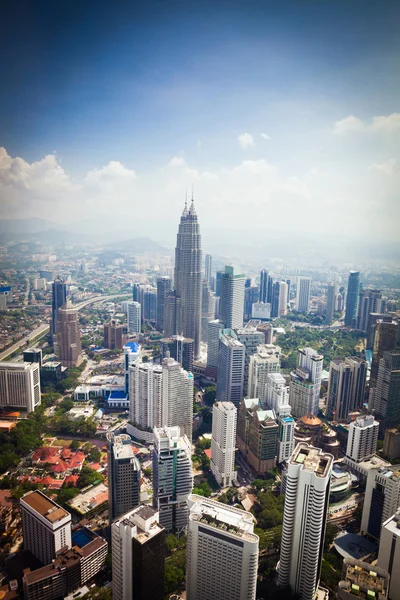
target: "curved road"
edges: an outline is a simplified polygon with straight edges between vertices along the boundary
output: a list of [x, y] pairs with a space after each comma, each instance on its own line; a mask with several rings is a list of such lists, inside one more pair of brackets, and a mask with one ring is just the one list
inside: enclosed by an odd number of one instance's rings
[[[1, 353], [0, 354], [0, 361], [5, 360], [6, 358], [38, 336], [42, 337], [48, 333], [49, 329], [49, 324], [42, 324], [34, 330], [27, 336], [26, 336]], [[88, 305], [99, 302], [110, 300], [113, 298], [118, 297], [124, 298], [127, 297], [131, 297], [130, 294], [113, 294], [115, 295], [101, 296], [97, 296], [84, 301], [84, 302], [75, 305], [76, 309], [80, 310]]]

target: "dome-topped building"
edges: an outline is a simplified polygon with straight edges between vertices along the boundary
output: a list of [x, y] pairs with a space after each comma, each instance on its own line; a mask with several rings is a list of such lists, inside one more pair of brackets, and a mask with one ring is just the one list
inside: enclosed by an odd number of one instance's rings
[[305, 442], [322, 449], [324, 451], [333, 454], [334, 458], [338, 458], [340, 443], [335, 432], [319, 418], [313, 414], [309, 414], [298, 419], [295, 425], [294, 436], [295, 445], [300, 442]]

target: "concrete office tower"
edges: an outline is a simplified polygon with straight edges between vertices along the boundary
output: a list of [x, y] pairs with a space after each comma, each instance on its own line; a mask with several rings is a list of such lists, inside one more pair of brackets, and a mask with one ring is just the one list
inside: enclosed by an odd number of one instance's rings
[[[359, 598], [368, 598], [380, 600], [384, 600], [388, 598], [389, 580], [389, 573], [383, 569], [375, 566], [371, 569], [371, 564], [351, 558], [345, 558], [343, 562], [343, 571], [342, 575], [343, 579], [338, 583], [338, 596], [339, 600], [351, 600]], [[393, 600], [396, 599], [392, 596]]]
[[28, 492], [20, 499], [20, 509], [21, 509], [24, 550], [28, 550], [35, 556], [45, 565], [51, 563], [61, 549], [70, 549], [72, 541], [71, 538], [71, 515], [48, 497], [38, 490], [34, 491]]
[[220, 332], [220, 337], [218, 367], [217, 400], [233, 402], [236, 407], [239, 407], [240, 401], [243, 396], [244, 375], [245, 355], [245, 346], [237, 340], [234, 332], [229, 329], [225, 329]]
[[258, 332], [256, 328], [248, 324], [244, 327], [235, 329], [235, 331], [238, 341], [242, 343], [245, 347], [245, 362], [244, 369], [243, 392], [243, 396], [249, 395], [248, 394], [249, 365], [251, 356], [257, 352], [258, 347], [264, 343], [265, 336], [262, 332]]
[[29, 349], [23, 351], [23, 361], [29, 363], [38, 363], [40, 369], [42, 366], [42, 349], [38, 348], [27, 348]]
[[171, 358], [168, 357], [163, 360], [162, 365], [162, 424], [171, 427], [180, 426], [181, 435], [186, 435], [191, 443], [192, 437], [193, 405], [193, 399], [194, 379], [192, 373], [185, 371], [178, 362]]
[[272, 409], [279, 416], [289, 416], [291, 413], [291, 407], [289, 403], [289, 387], [286, 383], [285, 378], [278, 372], [274, 373], [269, 373], [266, 378], [265, 391], [265, 395], [266, 399], [265, 403], [267, 408]]
[[164, 319], [164, 337], [171, 337], [175, 335], [182, 335], [182, 322], [181, 299], [177, 294], [176, 291], [171, 291], [167, 296], [165, 300]]
[[[259, 290], [258, 286], [251, 286], [249, 287], [245, 287], [244, 306], [244, 316], [243, 314], [244, 321], [249, 321], [252, 317], [253, 312], [255, 304], [259, 305]], [[261, 305], [266, 311], [266, 304], [262, 303]]]
[[141, 313], [141, 317], [142, 321], [151, 321], [156, 322], [157, 316], [157, 288], [150, 286], [146, 286], [146, 288], [143, 292], [141, 307], [142, 309]]
[[263, 321], [271, 319], [271, 304], [269, 303], [263, 304], [265, 303], [256, 302], [251, 305], [251, 316], [250, 314], [251, 319], [261, 320]]
[[379, 424], [372, 415], [365, 415], [358, 418], [350, 424], [347, 444], [346, 455], [349, 459], [357, 463], [363, 462], [372, 458], [376, 451], [379, 429]]
[[174, 285], [175, 291], [181, 302], [181, 318], [182, 331], [173, 331], [173, 334], [181, 334], [185, 337], [194, 339], [194, 348], [195, 358], [199, 358], [200, 350], [201, 316], [202, 258], [200, 229], [193, 199], [188, 210], [185, 204], [178, 230], [175, 254], [175, 268]]
[[384, 440], [383, 447], [383, 455], [391, 461], [400, 457], [400, 428], [394, 427], [385, 430]]
[[276, 422], [276, 416], [273, 410], [264, 410], [261, 403], [258, 398], [252, 399], [246, 398], [242, 400], [238, 414], [237, 435], [237, 444], [239, 449], [247, 461], [259, 475], [264, 476], [267, 472], [276, 466], [277, 446], [279, 425]]
[[370, 318], [370, 313], [379, 313], [381, 310], [381, 305], [382, 295], [380, 290], [365, 289], [361, 289], [359, 295], [357, 313], [355, 328], [367, 335]]
[[57, 317], [58, 309], [66, 303], [67, 294], [66, 293], [66, 285], [62, 279], [58, 277], [52, 284], [52, 312], [50, 326], [50, 333], [54, 336], [57, 332]]
[[359, 295], [360, 287], [360, 273], [355, 271], [350, 271], [348, 282], [346, 301], [346, 308], [344, 324], [348, 327], [354, 327], [356, 319], [357, 313]]
[[215, 297], [214, 292], [211, 291], [209, 284], [206, 280], [203, 280], [202, 287], [202, 304], [201, 327], [201, 341], [207, 342], [208, 328], [208, 322], [214, 320], [215, 308]]
[[245, 275], [241, 274], [238, 269], [232, 266], [225, 266], [225, 272], [221, 274], [220, 283], [220, 300], [219, 313], [220, 321], [224, 324], [226, 328], [232, 329], [243, 326], [244, 302], [244, 293]]
[[213, 320], [208, 323], [207, 348], [207, 358], [206, 369], [207, 377], [209, 377], [216, 380], [218, 371], [219, 344], [220, 332], [224, 327], [222, 323], [218, 320]]
[[375, 332], [375, 328], [378, 320], [384, 319], [387, 315], [380, 313], [370, 313], [368, 322], [367, 331], [367, 349], [373, 349], [374, 344]]
[[279, 316], [280, 293], [280, 282], [276, 282], [272, 284], [271, 291], [271, 307], [270, 314], [271, 318], [275, 318]]
[[139, 461], [135, 456], [130, 436], [126, 434], [115, 435], [114, 433], [107, 433], [108, 447], [108, 478], [109, 498], [108, 505], [110, 521], [131, 510], [140, 503], [140, 487], [141, 469]]
[[126, 303], [127, 325], [128, 333], [135, 334], [141, 334], [141, 306], [139, 302], [134, 301], [130, 301]]
[[259, 538], [254, 533], [254, 519], [251, 513], [193, 494], [189, 498], [190, 515], [189, 520], [187, 543], [186, 584], [187, 600], [255, 600], [256, 596], [257, 575], [259, 548]]
[[126, 394], [129, 394], [129, 369], [134, 363], [140, 359], [140, 345], [135, 342], [127, 342], [124, 347], [124, 368], [125, 390]]
[[125, 343], [126, 339], [124, 332], [124, 325], [120, 324], [117, 320], [112, 319], [109, 323], [104, 324], [103, 328], [104, 336], [104, 347], [111, 349], [122, 349]]
[[129, 376], [130, 421], [134, 424], [138, 425], [143, 428], [149, 428], [160, 427], [162, 424], [162, 366], [151, 363], [141, 363], [137, 361], [130, 367]]
[[284, 416], [282, 415], [278, 417], [279, 432], [278, 433], [278, 445], [277, 460], [279, 464], [288, 461], [293, 452], [294, 446], [294, 434], [295, 422], [292, 416], [288, 415]]
[[212, 268], [212, 255], [206, 253], [205, 258], [205, 265], [204, 278], [208, 283], [211, 288]]
[[168, 295], [171, 291], [172, 287], [172, 281], [170, 277], [167, 276], [157, 277], [157, 313], [156, 326], [158, 331], [162, 333], [164, 330], [164, 322], [166, 306], [166, 300]]
[[251, 356], [249, 362], [249, 372], [248, 387], [248, 396], [252, 398], [259, 398], [263, 406], [265, 406], [267, 399], [267, 378], [270, 373], [280, 373], [280, 364], [281, 348], [272, 344], [261, 344], [257, 349], [256, 353]]
[[350, 414], [358, 408], [362, 408], [365, 400], [365, 390], [368, 365], [365, 360], [357, 357], [348, 357], [343, 360], [338, 358], [333, 359], [330, 364], [327, 406], [329, 419], [333, 419], [339, 422], [350, 422]]
[[379, 362], [379, 368], [377, 384], [374, 397], [374, 414], [382, 421], [381, 426], [383, 431], [388, 428], [394, 427], [400, 425], [400, 352], [385, 352]]
[[264, 269], [262, 269], [260, 273], [259, 297], [259, 302], [265, 303], [270, 302], [270, 298], [268, 297], [269, 277], [268, 271]]
[[25, 362], [21, 363], [2, 361], [0, 363], [0, 407], [8, 409], [17, 409], [29, 413], [35, 410], [41, 403], [40, 372], [39, 363], [29, 363]]
[[298, 443], [288, 463], [282, 535], [279, 568], [278, 585], [284, 587], [290, 586], [294, 593], [298, 593], [302, 600], [314, 600], [318, 585], [326, 525], [331, 473], [332, 473], [333, 456], [305, 443]]
[[326, 323], [331, 324], [333, 320], [333, 317], [337, 301], [337, 285], [331, 282], [328, 286], [327, 291], [327, 301], [325, 319]]
[[80, 331], [78, 317], [78, 310], [72, 306], [71, 302], [68, 299], [65, 304], [57, 310], [57, 328], [56, 341], [54, 345], [55, 354], [64, 367], [73, 367], [79, 365], [82, 360], [82, 351]]
[[394, 352], [396, 349], [398, 336], [399, 326], [398, 322], [393, 320], [389, 315], [380, 319], [378, 319], [375, 326], [375, 332], [373, 350], [370, 379], [370, 386], [375, 388], [378, 376], [379, 362], [385, 352]]
[[382, 524], [394, 514], [400, 506], [400, 472], [394, 469], [396, 468], [391, 466], [372, 469], [368, 473], [363, 508], [360, 533], [363, 535], [369, 535], [378, 541], [380, 538]]
[[184, 338], [183, 336], [175, 335], [170, 338], [163, 338], [159, 340], [162, 359], [169, 356], [178, 362], [187, 372], [193, 372], [194, 344], [194, 340], [189, 338]]
[[311, 292], [311, 277], [297, 276], [297, 285], [296, 302], [295, 306], [297, 310], [295, 311], [309, 313], [309, 308]]
[[232, 486], [236, 481], [237, 473], [235, 469], [236, 429], [237, 410], [233, 402], [217, 402], [213, 404], [212, 419], [211, 461], [210, 465], [211, 470], [218, 484], [223, 488]]
[[319, 399], [323, 366], [323, 356], [319, 354], [311, 348], [298, 349], [298, 366], [295, 372], [291, 372], [289, 389], [290, 401], [293, 416], [299, 418], [310, 414], [317, 415], [319, 408]]
[[160, 523], [168, 533], [180, 534], [187, 528], [189, 512], [188, 505], [188, 498], [193, 489], [193, 480], [191, 454], [191, 445], [186, 435], [181, 435], [180, 427], [163, 427], [154, 429], [153, 472], [153, 505], [155, 510], [159, 511]]
[[382, 525], [378, 559], [378, 568], [385, 570], [390, 576], [389, 590], [388, 597], [392, 600], [400, 600], [400, 510], [397, 510], [395, 514], [390, 517]]
[[165, 544], [165, 530], [159, 523], [159, 513], [148, 505], [141, 505], [122, 516], [111, 524], [112, 576], [112, 600], [164, 600]]

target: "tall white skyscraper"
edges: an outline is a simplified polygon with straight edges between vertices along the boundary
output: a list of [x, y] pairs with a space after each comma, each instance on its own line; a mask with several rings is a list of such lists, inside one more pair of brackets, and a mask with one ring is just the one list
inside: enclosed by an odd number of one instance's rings
[[236, 480], [237, 474], [235, 470], [236, 425], [237, 414], [237, 410], [235, 406], [232, 402], [222, 402], [215, 402], [213, 406], [212, 427], [211, 454], [211, 470], [216, 480], [221, 487], [231, 487]]
[[0, 364], [0, 407], [25, 411], [29, 413], [35, 410], [35, 408], [41, 404], [41, 398], [40, 375], [39, 363], [15, 362], [2, 361]]
[[164, 426], [173, 427], [180, 426], [181, 434], [187, 436], [191, 443], [192, 437], [193, 411], [193, 397], [194, 381], [192, 373], [185, 371], [178, 362], [168, 356], [162, 363], [162, 404], [161, 421]]
[[189, 498], [190, 515], [189, 520], [187, 543], [186, 584], [187, 600], [255, 600], [256, 592], [259, 546], [259, 538], [254, 533], [254, 519], [251, 513], [193, 494]]
[[205, 273], [204, 278], [208, 283], [211, 287], [212, 267], [212, 255], [206, 253], [205, 258]]
[[153, 505], [160, 515], [160, 523], [170, 533], [179, 534], [187, 527], [189, 513], [188, 498], [193, 489], [193, 482], [191, 452], [191, 445], [186, 435], [181, 436], [180, 427], [163, 427], [154, 429], [153, 472]]
[[319, 408], [319, 402], [323, 364], [323, 356], [319, 354], [311, 348], [298, 349], [298, 366], [295, 372], [291, 372], [291, 376], [289, 389], [290, 401], [293, 416], [299, 418], [310, 414], [317, 415]]
[[139, 334], [141, 331], [141, 306], [139, 302], [131, 301], [126, 303], [127, 324], [128, 332], [134, 334]]
[[215, 294], [211, 290], [209, 284], [206, 280], [203, 280], [202, 289], [202, 305], [201, 328], [201, 340], [207, 343], [208, 327], [208, 323], [214, 319], [215, 309]]
[[278, 583], [281, 587], [291, 586], [293, 592], [298, 593], [303, 600], [314, 600], [319, 578], [326, 525], [330, 482], [333, 460], [333, 456], [305, 443], [299, 443], [296, 447], [288, 462], [284, 511]]
[[221, 274], [220, 283], [219, 319], [224, 324], [225, 328], [232, 329], [244, 326], [243, 325], [244, 301], [244, 293], [245, 275], [240, 273], [237, 268], [230, 266], [225, 266], [225, 272]]
[[153, 428], [162, 426], [162, 366], [151, 363], [142, 363], [137, 360], [130, 368], [129, 375], [130, 421], [144, 428], [148, 427]]
[[282, 374], [278, 373], [271, 373], [267, 375], [266, 380], [265, 392], [266, 404], [269, 409], [273, 409], [278, 416], [289, 416], [291, 413], [291, 407], [289, 403], [289, 386], [286, 385], [286, 381]]
[[154, 600], [164, 600], [165, 529], [159, 524], [159, 513], [148, 505], [141, 505], [123, 515], [111, 524], [112, 574], [112, 594], [113, 600], [126, 600], [150, 598]]
[[200, 229], [193, 199], [188, 210], [186, 203], [180, 221], [175, 252], [175, 262], [174, 283], [175, 293], [180, 302], [181, 317], [180, 321], [181, 331], [172, 331], [173, 334], [183, 335], [184, 337], [194, 339], [194, 350], [195, 358], [199, 357], [200, 351], [201, 323], [202, 268], [202, 257]]
[[220, 334], [218, 369], [217, 396], [217, 400], [222, 401], [229, 401], [234, 403], [238, 408], [243, 394], [245, 355], [245, 346], [237, 340], [234, 332], [230, 330], [224, 329]]
[[389, 598], [392, 600], [400, 600], [400, 510], [397, 510], [395, 514], [385, 521], [382, 526], [378, 559], [378, 567], [387, 571], [390, 575], [389, 592]]
[[248, 396], [251, 398], [259, 398], [264, 406], [267, 401], [267, 378], [270, 373], [280, 373], [280, 364], [281, 348], [272, 344], [261, 344], [250, 358], [249, 363], [248, 386]]
[[129, 392], [129, 369], [134, 363], [140, 359], [140, 345], [135, 342], [127, 342], [124, 347], [124, 368], [125, 390], [126, 394], [130, 393]]
[[330, 324], [333, 320], [333, 317], [336, 306], [337, 300], [337, 285], [331, 282], [328, 286], [327, 291], [327, 301], [326, 308], [325, 321]]
[[284, 316], [287, 314], [288, 298], [288, 285], [286, 282], [282, 281], [280, 284], [279, 296], [278, 305], [278, 315], [280, 316]]
[[366, 416], [359, 417], [353, 422], [350, 424], [347, 444], [346, 455], [347, 458], [357, 463], [370, 459], [375, 454], [377, 445], [379, 429], [379, 422], [376, 421], [372, 415], [364, 415]]
[[297, 312], [309, 312], [309, 307], [311, 291], [311, 277], [297, 276], [297, 287], [296, 302], [295, 306]]
[[247, 396], [248, 394], [249, 365], [251, 356], [255, 354], [259, 346], [265, 343], [265, 336], [263, 332], [259, 331], [254, 327], [247, 324], [246, 326], [236, 329], [235, 331], [237, 339], [245, 346], [245, 360], [244, 373], [243, 392], [243, 396]]
[[289, 460], [294, 448], [294, 432], [295, 422], [292, 416], [288, 415], [280, 415], [277, 420], [279, 425], [278, 440], [278, 447], [277, 458], [278, 464]]

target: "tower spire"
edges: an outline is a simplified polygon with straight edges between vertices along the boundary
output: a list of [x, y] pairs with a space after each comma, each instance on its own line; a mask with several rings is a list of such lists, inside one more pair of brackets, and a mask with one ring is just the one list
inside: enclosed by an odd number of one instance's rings
[[194, 203], [194, 184], [192, 184], [192, 192], [191, 203], [189, 211], [190, 216], [191, 215], [196, 215], [196, 213]]
[[185, 191], [185, 202], [184, 209], [182, 215], [182, 216], [186, 217], [188, 213], [187, 202], [187, 188]]

